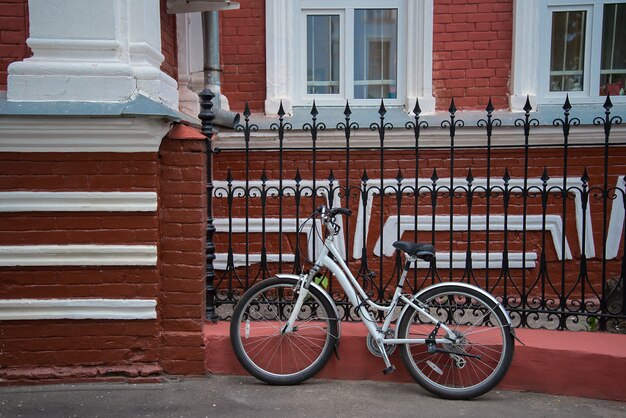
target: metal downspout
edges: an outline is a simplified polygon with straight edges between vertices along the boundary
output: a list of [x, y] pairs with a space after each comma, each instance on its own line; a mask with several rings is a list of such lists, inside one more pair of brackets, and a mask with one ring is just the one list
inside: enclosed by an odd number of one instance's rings
[[232, 112], [221, 108], [221, 69], [220, 64], [219, 19], [219, 15], [217, 11], [202, 12], [204, 56], [204, 87], [215, 94], [213, 111], [216, 116], [212, 124], [234, 129], [239, 123], [240, 117], [239, 113]]

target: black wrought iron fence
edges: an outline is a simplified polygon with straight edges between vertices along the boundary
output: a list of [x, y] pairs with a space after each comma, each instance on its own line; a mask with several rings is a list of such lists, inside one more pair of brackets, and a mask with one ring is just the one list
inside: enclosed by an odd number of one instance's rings
[[[559, 132], [559, 143], [531, 140], [531, 133], [540, 126], [528, 101], [523, 113], [506, 131], [519, 139], [513, 144], [495, 141], [498, 130], [505, 130], [490, 103], [474, 129], [480, 131], [484, 143], [467, 144], [456, 137], [465, 124], [458, 116], [453, 99], [448, 118], [439, 124], [447, 133], [447, 144], [424, 142], [425, 123], [417, 103], [411, 119], [402, 127], [404, 139], [390, 144], [385, 134], [398, 128], [388, 123], [382, 101], [375, 122], [368, 127], [374, 133], [377, 145], [353, 139], [360, 128], [352, 119], [348, 104], [331, 140], [320, 138], [331, 131], [319, 118], [314, 104], [310, 121], [301, 128], [309, 134], [309, 144], [292, 144], [287, 134], [293, 130], [281, 106], [278, 119], [271, 127], [276, 139], [270, 142], [255, 138], [258, 127], [251, 122], [248, 108], [241, 126], [242, 144], [214, 146], [208, 158], [214, 175], [209, 185], [209, 224], [207, 250], [207, 314], [227, 319], [240, 295], [254, 283], [277, 273], [301, 273], [321, 245], [319, 224], [300, 229], [317, 204], [353, 209], [353, 216], [341, 218], [342, 234], [339, 241], [344, 257], [375, 302], [390, 300], [404, 260], [391, 244], [398, 239], [432, 242], [438, 250], [434, 261], [414, 264], [408, 293], [440, 281], [462, 281], [480, 286], [498, 297], [509, 310], [516, 327], [623, 331], [626, 324], [624, 243], [626, 239], [626, 138], [611, 138], [611, 130], [623, 120], [611, 114], [612, 102], [607, 96], [603, 114], [592, 121], [600, 141], [571, 141], [571, 132], [581, 121], [571, 115], [572, 107], [567, 99], [561, 116], [551, 123]], [[357, 316], [329, 273], [317, 277], [332, 295], [346, 321]], [[210, 114], [204, 111], [205, 133], [210, 135]]]

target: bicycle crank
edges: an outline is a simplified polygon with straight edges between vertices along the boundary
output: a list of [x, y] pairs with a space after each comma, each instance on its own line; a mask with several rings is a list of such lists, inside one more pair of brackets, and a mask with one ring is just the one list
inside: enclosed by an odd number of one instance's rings
[[[377, 357], [382, 357], [382, 354], [378, 344], [371, 334], [367, 334], [366, 343], [367, 347], [371, 354]], [[393, 344], [384, 345], [386, 354], [391, 355], [396, 349], [397, 345]], [[393, 334], [393, 330], [389, 330], [386, 335], [388, 337]]]

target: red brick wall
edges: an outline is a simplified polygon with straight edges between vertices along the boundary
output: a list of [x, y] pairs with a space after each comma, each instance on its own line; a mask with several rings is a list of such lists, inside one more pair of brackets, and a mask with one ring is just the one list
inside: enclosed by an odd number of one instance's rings
[[21, 60], [32, 55], [31, 51], [26, 45], [26, 40], [28, 37], [29, 26], [28, 21], [28, 4], [26, 0], [0, 0], [0, 91], [7, 89], [7, 71], [8, 65], [12, 62]]
[[160, 309], [159, 314], [161, 328], [159, 358], [165, 372], [175, 374], [202, 374], [204, 370], [204, 346], [202, 328], [204, 322], [205, 286], [206, 186], [206, 170], [205, 141], [188, 139], [184, 135], [164, 141], [159, 154], [161, 163], [160, 180], [160, 207], [159, 224], [161, 239], [159, 250], [159, 267], [161, 275], [159, 302]]
[[[485, 108], [491, 95], [495, 109], [508, 109], [509, 86], [512, 52], [512, 0], [434, 0], [433, 78], [433, 89], [438, 111], [449, 108], [450, 100], [453, 96], [458, 106], [468, 110]], [[265, 16], [263, 0], [243, 0], [240, 10], [221, 13], [221, 49], [223, 68], [222, 89], [229, 99], [234, 110], [241, 110], [247, 99], [253, 111], [262, 111], [265, 94]]]
[[39, 298], [133, 298], [157, 300], [157, 320], [78, 320], [4, 321], [0, 335], [0, 378], [11, 382], [45, 380], [154, 378], [162, 373], [199, 375], [204, 373], [204, 345], [202, 331], [204, 312], [204, 270], [206, 194], [204, 141], [191, 139], [179, 134], [163, 140], [159, 153], [0, 153], [0, 191], [30, 190], [43, 191], [155, 191], [158, 197], [158, 210], [154, 212], [28, 212], [0, 213], [0, 245], [75, 244], [135, 244], [158, 245], [158, 263], [156, 267], [130, 266], [0, 267], [0, 299]]
[[266, 95], [265, 42], [265, 0], [243, 0], [239, 2], [242, 7], [238, 10], [231, 10], [220, 13], [220, 41], [221, 62], [223, 70], [221, 84], [223, 94], [228, 97], [231, 108], [235, 111], [242, 111], [247, 100], [253, 112], [264, 112], [264, 102]]
[[177, 56], [176, 14], [168, 14], [166, 11], [166, 0], [160, 0], [160, 12], [161, 34], [161, 51], [165, 58], [163, 62], [160, 69], [176, 80], [178, 79]]
[[[96, 378], [104, 376], [130, 377], [152, 375], [162, 370], [158, 363], [158, 322], [151, 320], [130, 321], [86, 320], [82, 321], [55, 320], [51, 321], [5, 321], [3, 325], [0, 377], [11, 380], [60, 379], [69, 377]], [[0, 190], [77, 191], [154, 191], [158, 185], [158, 162], [156, 154], [70, 153], [2, 153], [0, 157]], [[37, 212], [0, 213], [0, 245], [75, 244], [154, 244], [158, 239], [157, 213]], [[159, 291], [159, 272], [156, 268], [126, 266], [104, 267], [4, 267], [0, 268], [0, 299], [35, 298], [157, 298]]]
[[52, 383], [66, 381], [94, 380], [146, 379], [158, 375], [162, 370], [158, 363], [157, 340], [155, 336], [158, 330], [156, 321], [137, 321], [56, 320], [52, 321], [7, 321], [2, 324], [3, 332], [0, 336], [0, 346], [3, 350], [0, 359], [1, 369], [0, 377], [4, 380], [3, 384], [10, 384], [43, 381]]
[[448, 109], [450, 102], [450, 98], [454, 96], [457, 106], [466, 109], [484, 109], [490, 96], [496, 109], [508, 109], [509, 84], [512, 53], [512, 0], [435, 0], [433, 52], [433, 88], [438, 110]]
[[133, 191], [152, 190], [157, 187], [158, 160], [154, 154], [146, 153], [1, 153], [0, 157], [2, 161], [0, 168], [0, 190], [46, 190], [55, 191], [66, 190]]

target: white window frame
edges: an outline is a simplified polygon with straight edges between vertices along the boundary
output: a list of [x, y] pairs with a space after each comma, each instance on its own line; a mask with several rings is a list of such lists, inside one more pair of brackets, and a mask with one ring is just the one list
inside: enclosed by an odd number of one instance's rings
[[[582, 11], [586, 12], [584, 40], [583, 85], [583, 89], [579, 91], [550, 91], [550, 77], [551, 49], [539, 47], [541, 56], [539, 68], [540, 82], [539, 89], [544, 93], [542, 102], [547, 103], [562, 104], [564, 96], [568, 94], [571, 99], [588, 97], [593, 96], [592, 92], [599, 91], [599, 67], [596, 72], [598, 77], [594, 77], [592, 49], [592, 44], [595, 38], [595, 33], [593, 21], [594, 13], [593, 7], [589, 5], [574, 6], [569, 5], [567, 6], [548, 6], [548, 12], [542, 15], [543, 22], [540, 27], [548, 29], [546, 40], [551, 43], [552, 37], [552, 14], [556, 12], [575, 12]], [[593, 48], [594, 53], [601, 48]], [[597, 88], [593, 88], [594, 83]]]
[[[512, 70], [512, 93], [510, 99], [511, 111], [522, 111], [528, 94], [535, 109], [539, 105], [561, 105], [568, 94], [572, 103], [596, 104], [605, 102], [604, 96], [599, 96], [603, 9], [605, 4], [620, 3], [620, 0], [515, 0], [514, 11], [513, 59]], [[585, 54], [583, 91], [573, 91], [553, 92], [549, 91], [552, 24], [552, 12], [561, 11], [575, 11], [586, 10]], [[613, 104], [626, 104], [626, 96], [612, 96]]]
[[[298, 70], [298, 66], [307, 65], [301, 58], [302, 41], [306, 46], [306, 32], [302, 23], [304, 19], [302, 9], [337, 10], [339, 2], [330, 0], [266, 0], [266, 70], [267, 84], [265, 110], [267, 114], [276, 114], [281, 101], [286, 112], [291, 114], [293, 106], [312, 104], [312, 98], [304, 97], [306, 92], [306, 79], [302, 80], [303, 72]], [[398, 3], [406, 12], [405, 17], [399, 12], [399, 24], [398, 41], [403, 40], [404, 46], [398, 50], [398, 75], [397, 99], [386, 99], [384, 103], [403, 105], [410, 111], [418, 98], [423, 113], [435, 113], [435, 100], [432, 93], [433, 10], [433, 0], [392, 0], [385, 2], [374, 0], [353, 0], [340, 2], [356, 8], [395, 8]], [[317, 105], [345, 105], [345, 97], [331, 102], [317, 95], [315, 99]], [[350, 103], [377, 106], [381, 103], [376, 100], [350, 100]], [[349, 70], [344, 63], [341, 73]], [[348, 32], [344, 27], [343, 32]]]

